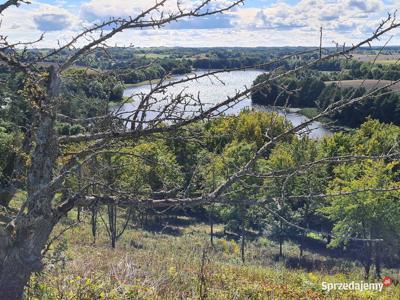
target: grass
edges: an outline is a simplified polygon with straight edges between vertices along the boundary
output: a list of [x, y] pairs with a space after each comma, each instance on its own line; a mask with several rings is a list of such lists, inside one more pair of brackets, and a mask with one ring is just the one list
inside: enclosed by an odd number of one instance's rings
[[[318, 108], [313, 107], [309, 107], [307, 108], [303, 108], [298, 111], [298, 113], [303, 115], [311, 119], [312, 118], [316, 117], [320, 112], [319, 112]], [[321, 117], [323, 118], [318, 119], [319, 122], [327, 124], [332, 122], [332, 120], [326, 117]]]
[[133, 103], [135, 101], [133, 97], [131, 97], [123, 96], [122, 100], [120, 101], [110, 101], [108, 104], [109, 108], [117, 108], [122, 105], [124, 104]]
[[399, 64], [399, 60], [397, 59], [393, 60], [378, 60], [377, 59], [376, 64], [389, 65], [395, 64]]
[[400, 54], [379, 54], [377, 58], [377, 54], [353, 54], [353, 59], [363, 62], [372, 62], [376, 60], [376, 63], [380, 63], [384, 62], [389, 63], [395, 63], [399, 60], [400, 56]]
[[310, 252], [305, 252], [305, 257], [309, 260], [323, 260], [323, 267], [317, 271], [289, 268], [286, 262], [298, 255], [298, 247], [290, 242], [284, 245], [285, 260], [276, 261], [278, 246], [264, 237], [249, 242], [246, 249], [246, 263], [241, 263], [239, 243], [222, 237], [222, 226], [216, 226], [215, 231], [220, 237], [215, 239], [215, 248], [209, 247], [208, 226], [200, 223], [173, 227], [174, 235], [147, 231], [133, 227], [128, 229], [120, 239], [115, 250], [110, 249], [107, 234], [99, 223], [99, 234], [96, 245], [92, 244], [91, 230], [88, 221], [90, 216], [85, 216], [85, 223], [67, 232], [63, 239], [54, 245], [46, 260], [47, 264], [43, 272], [32, 277], [29, 287], [26, 291], [26, 299], [218, 299], [378, 299], [400, 299], [400, 288], [394, 287], [385, 288], [383, 292], [332, 291], [328, 293], [322, 290], [321, 282], [341, 282], [362, 281], [361, 269], [352, 262], [328, 259]]
[[[386, 80], [376, 80], [372, 79], [360, 80], [356, 79], [358, 80], [350, 80], [332, 81], [328, 81], [324, 83], [326, 84], [330, 84], [335, 83], [339, 86], [343, 88], [348, 88], [350, 87], [355, 88], [364, 87], [367, 91], [384, 87], [385, 86], [392, 83], [392, 81]], [[393, 91], [400, 91], [400, 83], [396, 83], [390, 87]]]

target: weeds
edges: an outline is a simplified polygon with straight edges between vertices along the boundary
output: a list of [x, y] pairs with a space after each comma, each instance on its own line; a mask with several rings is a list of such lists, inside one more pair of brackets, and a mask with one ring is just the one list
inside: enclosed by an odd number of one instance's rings
[[[246, 264], [242, 263], [240, 256], [240, 246], [234, 241], [228, 241], [222, 238], [215, 238], [215, 248], [211, 248], [206, 224], [186, 225], [179, 229], [184, 233], [179, 236], [169, 235], [129, 228], [121, 237], [115, 250], [110, 249], [107, 234], [103, 228], [99, 228], [97, 244], [91, 245], [91, 228], [88, 221], [81, 226], [66, 232], [66, 239], [56, 242], [49, 251], [49, 258], [45, 269], [42, 273], [34, 275], [26, 290], [25, 299], [68, 299], [72, 300], [101, 299], [199, 299], [203, 300], [226, 299], [400, 299], [400, 288], [395, 286], [384, 288], [383, 292], [332, 291], [328, 293], [322, 289], [321, 282], [348, 282], [362, 280], [362, 269], [354, 263], [325, 257], [305, 251], [303, 261], [307, 266], [296, 265], [295, 259], [298, 255], [298, 246], [290, 243], [284, 244], [284, 259], [278, 262], [275, 258], [279, 252], [279, 246], [263, 237], [253, 241], [248, 241], [246, 249]], [[215, 231], [222, 231], [222, 226], [215, 225]]]

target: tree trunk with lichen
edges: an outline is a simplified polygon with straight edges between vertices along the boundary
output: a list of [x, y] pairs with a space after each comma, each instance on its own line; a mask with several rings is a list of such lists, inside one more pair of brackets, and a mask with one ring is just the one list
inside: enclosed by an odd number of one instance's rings
[[59, 77], [54, 67], [51, 67], [42, 90], [36, 89], [28, 89], [28, 96], [30, 101], [35, 101], [37, 108], [34, 119], [34, 145], [32, 157], [27, 176], [27, 198], [24, 206], [12, 222], [8, 224], [6, 228], [1, 228], [0, 261], [0, 299], [22, 299], [24, 288], [32, 273], [42, 270], [42, 251], [46, 244], [54, 226], [58, 222], [52, 209], [52, 201], [55, 194], [54, 189], [49, 188], [53, 177], [53, 171], [58, 153], [57, 138], [54, 128], [55, 120], [55, 100], [59, 92]]

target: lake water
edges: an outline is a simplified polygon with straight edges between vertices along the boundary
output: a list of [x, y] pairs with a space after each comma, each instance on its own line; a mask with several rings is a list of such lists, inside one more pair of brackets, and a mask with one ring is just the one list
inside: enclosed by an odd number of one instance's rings
[[[234, 96], [239, 91], [244, 90], [245, 87], [250, 87], [257, 76], [263, 73], [261, 70], [248, 70], [244, 71], [236, 71], [218, 74], [218, 79], [205, 77], [195, 81], [184, 83], [168, 88], [166, 95], [177, 95], [184, 89], [185, 93], [189, 93], [195, 96], [199, 95], [202, 101], [210, 106], [213, 104], [226, 100], [228, 96]], [[308, 118], [293, 111], [285, 111], [281, 109], [257, 105], [253, 105], [250, 98], [246, 98], [224, 111], [225, 114], [236, 114], [245, 108], [251, 108], [258, 111], [275, 111], [282, 115], [295, 126], [299, 125], [303, 122], [308, 120]], [[303, 130], [302, 134], [307, 134], [312, 138], [318, 138], [330, 134], [330, 131], [324, 127], [320, 122], [313, 122], [307, 129]], [[149, 92], [151, 88], [149, 84], [138, 86], [125, 89], [124, 96], [129, 97], [133, 95], [145, 94]], [[137, 100], [130, 103], [124, 104], [121, 110], [127, 112], [136, 110]], [[206, 71], [196, 71], [195, 73], [199, 75]], [[173, 79], [180, 79], [187, 76], [178, 76]]]

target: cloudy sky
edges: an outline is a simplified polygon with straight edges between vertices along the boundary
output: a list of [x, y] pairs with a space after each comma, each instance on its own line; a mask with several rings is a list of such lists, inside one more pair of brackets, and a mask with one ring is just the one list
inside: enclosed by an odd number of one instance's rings
[[[140, 47], [155, 46], [296, 46], [310, 46], [319, 44], [319, 27], [324, 26], [324, 46], [334, 46], [333, 42], [352, 43], [367, 37], [387, 14], [400, 7], [400, 0], [245, 0], [245, 4], [225, 14], [194, 19], [184, 20], [159, 30], [129, 30], [112, 39], [112, 44], [120, 46], [130, 44]], [[11, 8], [2, 14], [1, 34], [7, 35], [15, 40], [31, 40], [45, 32], [45, 40], [41, 43], [41, 47], [54, 47], [58, 41], [64, 43], [85, 26], [113, 17], [133, 16], [153, 4], [155, 0], [49, 0], [33, 1], [31, 5], [23, 5], [18, 8]], [[396, 31], [390, 43], [400, 45], [400, 32]], [[168, 0], [169, 2], [165, 9], [173, 11], [176, 7], [176, 0]], [[201, 0], [180, 0], [185, 6], [189, 7]], [[233, 0], [214, 0], [216, 6], [227, 4]]]

